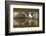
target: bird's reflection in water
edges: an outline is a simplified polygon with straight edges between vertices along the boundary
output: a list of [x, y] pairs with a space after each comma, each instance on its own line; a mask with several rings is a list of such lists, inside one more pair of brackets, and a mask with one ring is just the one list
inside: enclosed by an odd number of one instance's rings
[[13, 26], [16, 27], [38, 27], [38, 19], [33, 18], [35, 17], [30, 18], [29, 16], [25, 17], [24, 15], [22, 16], [21, 14], [21, 16], [14, 18], [15, 25]]

